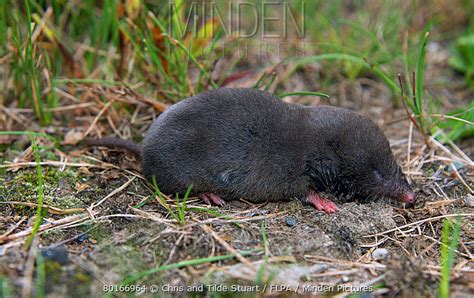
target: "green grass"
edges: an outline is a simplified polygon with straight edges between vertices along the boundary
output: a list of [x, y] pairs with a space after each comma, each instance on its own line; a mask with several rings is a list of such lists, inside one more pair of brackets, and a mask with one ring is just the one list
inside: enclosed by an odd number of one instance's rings
[[[202, 212], [207, 213], [213, 216], [220, 217], [224, 219], [230, 220], [233, 218], [217, 211], [208, 208], [202, 207], [188, 207], [186, 203], [191, 192], [192, 186], [189, 187], [183, 197], [181, 199], [177, 193], [175, 196], [176, 205], [174, 209], [166, 200], [163, 194], [159, 189], [156, 180], [155, 176], [153, 176], [152, 182], [155, 193], [160, 203], [165, 209], [171, 217], [175, 220], [182, 226], [186, 225], [186, 220], [185, 216], [187, 211]], [[138, 208], [146, 204], [150, 200], [148, 199], [143, 202], [133, 207]], [[240, 228], [242, 226], [238, 223], [232, 223]]]
[[288, 96], [316, 96], [320, 97], [329, 98], [330, 96], [324, 93], [318, 92], [304, 91], [300, 91], [298, 92], [289, 92], [278, 94], [278, 97], [281, 98]]
[[[427, 137], [431, 119], [430, 115], [433, 109], [433, 100], [427, 100], [427, 104], [425, 103], [424, 88], [423, 89], [424, 81], [426, 46], [428, 41], [429, 32], [426, 32], [422, 43], [419, 49], [419, 53], [416, 66], [416, 69], [412, 76], [412, 83], [407, 85], [412, 88], [405, 88], [402, 78], [399, 77], [401, 97], [408, 114], [412, 113], [413, 115], [412, 120], [415, 125], [425, 137]], [[427, 112], [425, 106], [429, 105], [429, 112]], [[408, 91], [408, 95], [404, 93]]]
[[160, 191], [156, 181], [156, 177], [154, 175], [152, 181], [156, 196], [161, 204], [166, 210], [170, 216], [182, 225], [186, 225], [185, 215], [186, 209], [186, 202], [191, 191], [192, 185], [188, 187], [188, 188], [182, 199], [180, 199], [177, 193], [175, 197], [176, 201], [176, 211], [174, 211], [172, 207], [167, 203], [166, 199], [161, 191]]
[[[189, 266], [193, 266], [208, 263], [216, 262], [231, 259], [236, 257], [233, 253], [224, 255], [187, 260], [167, 265], [159, 266], [155, 268], [145, 271], [132, 274], [123, 280], [118, 284], [123, 285], [127, 285], [136, 284], [136, 282], [148, 276], [161, 272], [174, 269], [177, 269]], [[240, 251], [239, 254], [243, 256], [253, 255], [254, 251]], [[111, 297], [113, 293], [108, 293], [103, 297]]]
[[460, 36], [455, 40], [453, 48], [453, 54], [450, 59], [450, 63], [453, 68], [464, 75], [466, 83], [469, 87], [474, 88], [474, 17], [471, 17], [470, 24], [465, 33]]
[[[50, 9], [44, 1], [26, 0], [22, 2], [6, 1], [0, 3], [0, 27], [0, 36], [8, 42], [0, 47], [0, 52], [13, 54], [15, 59], [10, 59], [6, 69], [14, 84], [5, 91], [7, 102], [18, 99], [19, 107], [32, 107], [40, 123], [44, 125], [50, 124], [54, 117], [48, 109], [58, 106], [60, 102], [54, 88], [70, 88], [74, 85], [95, 84], [107, 86], [133, 85], [140, 81], [144, 84], [135, 92], [144, 96], [158, 98], [163, 101], [175, 102], [187, 96], [211, 88], [217, 88], [226, 77], [220, 77], [216, 83], [212, 78], [211, 73], [220, 53], [217, 45], [225, 33], [210, 20], [200, 23], [195, 35], [189, 30], [183, 33], [183, 27], [189, 12], [185, 1], [175, 1], [175, 9], [170, 13], [168, 3], [156, 3], [138, 0], [131, 1], [124, 5], [119, 0], [107, 0], [100, 2], [88, 0], [75, 4], [65, 1], [52, 1]], [[386, 85], [392, 94], [394, 103], [398, 103], [400, 91], [396, 74], [402, 72], [409, 95], [411, 75], [407, 70], [416, 67], [415, 105], [410, 107], [415, 114], [418, 125], [424, 134], [434, 133], [429, 113], [430, 107], [435, 108], [437, 100], [423, 94], [424, 54], [409, 49], [418, 49], [425, 51], [427, 39], [423, 30], [414, 31], [414, 18], [418, 3], [412, 3], [407, 9], [396, 3], [385, 1], [377, 5], [354, 1], [354, 14], [349, 18], [340, 16], [346, 5], [343, 1], [304, 1], [306, 37], [313, 42], [315, 55], [289, 61], [296, 64], [294, 70], [314, 62], [321, 62], [324, 66], [321, 91], [331, 85], [339, 74], [343, 74], [349, 80], [373, 75]], [[275, 81], [275, 73], [263, 74], [254, 86], [268, 90]], [[471, 51], [460, 50], [464, 65], [470, 65]], [[428, 22], [427, 27], [437, 26], [441, 17], [437, 11]], [[227, 49], [235, 49], [239, 41], [226, 41]], [[293, 11], [298, 13], [303, 0], [293, 2]], [[80, 46], [88, 47], [80, 55], [74, 54]], [[230, 76], [238, 65], [233, 65], [225, 73]], [[206, 46], [204, 60], [200, 55], [201, 46]], [[305, 91], [294, 91], [292, 95], [304, 95]], [[466, 134], [454, 132], [447, 136], [461, 136]], [[324, 92], [316, 92], [311, 95], [324, 96]], [[465, 125], [461, 123], [459, 130], [465, 130]], [[198, 75], [191, 74], [193, 69], [197, 69]], [[405, 66], [405, 71], [400, 71], [400, 65]], [[222, 11], [226, 5], [219, 4]], [[209, 34], [214, 27], [214, 34]]]
[[466, 138], [474, 136], [474, 99], [464, 108], [457, 108], [445, 114], [447, 115], [440, 115], [441, 119], [437, 119], [431, 131], [432, 135], [437, 135], [439, 140], [443, 143], [448, 143], [451, 141], [455, 141], [459, 139]]
[[[160, 17], [151, 11], [143, 11], [143, 17], [148, 18], [148, 23], [140, 22], [137, 19], [137, 24], [131, 25], [129, 23], [121, 22], [121, 29], [124, 34], [130, 41], [139, 59], [140, 64], [151, 64], [153, 70], [161, 79], [162, 87], [166, 89], [172, 89], [181, 94], [189, 95], [191, 90], [199, 91], [204, 90], [206, 85], [210, 84], [214, 88], [219, 87], [212, 79], [210, 74], [203, 64], [190, 49], [192, 43], [194, 39], [189, 37], [183, 41], [173, 38], [175, 36], [181, 36], [179, 29], [179, 22], [183, 22], [183, 18], [179, 16], [184, 9], [184, 5], [177, 5], [177, 11], [173, 10], [174, 14], [170, 21], [168, 18], [163, 17], [164, 12]], [[189, 69], [190, 64], [195, 65], [200, 71], [200, 75], [199, 79], [194, 86], [189, 86]], [[175, 22], [171, 27], [175, 30], [170, 35], [165, 33], [170, 24], [167, 22]], [[220, 36], [216, 34], [210, 42], [214, 44]], [[189, 45], [184, 45], [185, 41]]]
[[0, 291], [1, 297], [8, 298], [12, 297], [11, 292], [11, 288], [7, 278], [2, 276], [0, 276]]
[[30, 137], [43, 137], [48, 139], [54, 142], [55, 143], [59, 143], [58, 139], [48, 134], [39, 132], [29, 131], [0, 131], [0, 135], [26, 135]]
[[424, 95], [424, 90], [423, 86], [424, 82], [425, 64], [426, 46], [428, 41], [429, 33], [430, 32], [426, 32], [421, 46], [416, 69], [415, 76], [415, 86], [412, 87], [415, 89], [414, 99], [414, 103], [412, 106], [412, 111], [414, 111], [415, 115], [419, 116], [417, 119], [420, 126], [422, 133], [426, 134], [425, 128], [425, 124], [424, 120], [427, 118], [423, 117]]
[[43, 173], [42, 168], [40, 162], [41, 162], [39, 153], [40, 147], [36, 144], [36, 140], [31, 137], [30, 139], [31, 141], [36, 163], [36, 171], [38, 182], [37, 188], [38, 197], [37, 202], [38, 206], [37, 207], [35, 219], [32, 231], [30, 235], [25, 242], [25, 247], [28, 248], [31, 244], [38, 231], [41, 224], [43, 220], [43, 208], [42, 210], [43, 202], [43, 198], [44, 194], [43, 192], [44, 186]]
[[266, 226], [265, 221], [262, 221], [261, 226], [261, 230], [262, 240], [264, 247], [264, 257], [262, 262], [257, 271], [255, 279], [255, 284], [257, 284], [270, 283], [270, 277], [266, 278], [267, 268], [268, 264], [269, 252], [268, 241], [266, 233]]
[[144, 206], [150, 202], [153, 198], [153, 196], [148, 196], [148, 197], [135, 205], [132, 207], [138, 209]]
[[381, 67], [374, 62], [369, 61], [366, 57], [359, 57], [354, 55], [342, 53], [326, 53], [328, 54], [323, 54], [296, 59], [293, 59], [289, 61], [294, 63], [296, 67], [300, 67], [312, 63], [320, 61], [339, 61], [350, 62], [361, 67], [362, 68], [372, 72], [382, 81], [383, 81], [390, 90], [394, 93], [399, 92], [399, 89], [394, 80], [390, 78], [389, 74], [385, 73], [381, 68]]
[[[16, 59], [12, 59], [11, 70], [15, 83], [16, 90], [20, 92], [19, 103], [24, 106], [28, 103], [34, 110], [36, 115], [42, 124], [47, 124], [51, 119], [51, 115], [45, 112], [46, 100], [41, 96], [42, 86], [40, 85], [41, 77], [41, 70], [37, 62], [38, 58], [36, 54], [37, 50], [36, 46], [32, 39], [33, 30], [32, 29], [32, 22], [29, 1], [24, 0], [25, 10], [25, 15], [15, 14], [8, 14], [6, 21], [10, 28], [11, 36], [11, 44], [15, 50], [14, 55]], [[3, 9], [7, 9], [6, 7], [7, 3], [3, 0]]]
[[[397, 3], [386, 1], [380, 3], [379, 7], [365, 7], [363, 2], [354, 1], [354, 14], [349, 18], [341, 17], [340, 12], [346, 3], [342, 1], [305, 1], [306, 10], [312, 11], [311, 17], [306, 18], [309, 38], [314, 41], [314, 49], [317, 53], [317, 61], [327, 61], [323, 63], [325, 71], [329, 76], [322, 82], [323, 86], [332, 84], [335, 76], [341, 73], [350, 80], [374, 73], [389, 87], [396, 101], [398, 94], [398, 88], [396, 84], [394, 75], [397, 71], [396, 62], [403, 60], [403, 48], [400, 42], [403, 32], [412, 26], [414, 11], [410, 9], [406, 12]], [[418, 37], [416, 33], [411, 40], [417, 42]], [[326, 62], [337, 60], [341, 63]]]
[[187, 190], [182, 199], [180, 199], [178, 194], [175, 195], [176, 205], [178, 220], [181, 225], [185, 225], [186, 223], [185, 215], [186, 207], [186, 202], [190, 193], [192, 189], [192, 185], [190, 185]]
[[37, 255], [36, 258], [36, 291], [35, 296], [40, 298], [45, 297], [45, 265], [43, 257], [40, 251]]
[[[0, 45], [0, 54], [4, 55], [10, 53], [13, 59], [7, 60], [6, 70], [14, 82], [13, 89], [6, 90], [7, 102], [14, 96], [18, 96], [19, 107], [32, 107], [41, 124], [48, 125], [52, 120], [52, 115], [48, 110], [59, 105], [59, 98], [53, 88], [73, 83], [81, 84], [120, 85], [122, 80], [129, 83], [145, 82], [146, 86], [142, 91], [146, 93], [158, 88], [165, 90], [173, 90], [172, 94], [164, 91], [160, 96], [165, 100], [176, 101], [182, 97], [207, 89], [210, 85], [213, 89], [218, 87], [211, 77], [209, 70], [215, 60], [202, 60], [197, 56], [196, 45], [209, 45], [209, 51], [214, 51], [217, 41], [223, 36], [217, 32], [212, 37], [188, 36], [180, 40], [173, 37], [179, 36], [177, 31], [169, 35], [165, 34], [170, 22], [183, 22], [185, 5], [179, 5], [174, 17], [168, 20], [168, 2], [153, 4], [138, 0], [128, 2], [126, 7], [119, 0], [93, 1], [83, 1], [79, 3], [72, 3], [65, 1], [51, 1], [52, 13], [46, 9], [44, 1], [26, 0], [22, 2], [10, 1], [1, 1], [0, 6], [0, 24], [0, 37], [7, 42]], [[200, 71], [199, 80], [191, 86], [189, 73], [192, 64]], [[74, 55], [79, 45], [84, 45], [89, 48], [80, 55]], [[171, 28], [178, 29], [175, 23]], [[47, 13], [51, 13], [51, 17], [46, 17]]]
[[424, 87], [425, 73], [425, 64], [426, 48], [429, 36], [429, 31], [424, 34], [423, 42], [420, 47], [415, 71], [412, 75], [412, 83], [407, 85], [409, 88], [404, 87], [404, 81], [399, 75], [400, 90], [403, 104], [414, 124], [425, 137], [426, 144], [430, 144], [428, 138], [431, 134], [444, 143], [449, 143], [449, 142], [474, 135], [474, 106], [472, 103], [463, 108], [459, 108], [449, 112], [445, 115], [440, 115], [440, 99], [433, 98], [430, 94], [426, 94]]
[[[14, 63], [11, 68], [16, 74], [18, 84], [32, 80], [22, 77], [29, 74], [35, 83], [27, 88], [16, 88], [31, 102], [22, 105], [34, 107], [38, 116], [45, 123], [49, 123], [51, 115], [46, 113], [48, 107], [58, 105], [57, 98], [43, 98], [40, 93], [46, 88], [41, 83], [41, 70], [49, 71], [53, 85], [72, 82], [82, 84], [116, 84], [116, 71], [124, 81], [144, 81], [149, 86], [155, 86], [159, 83], [161, 89], [170, 89], [181, 95], [200, 92], [209, 85], [215, 88], [219, 85], [211, 79], [209, 70], [217, 58], [202, 60], [197, 57], [199, 46], [205, 44], [210, 45], [207, 51], [211, 53], [216, 50], [216, 45], [222, 36], [222, 32], [218, 31], [210, 38], [202, 35], [209, 30], [210, 22], [200, 29], [197, 36], [184, 35], [183, 39], [174, 39], [183, 35], [180, 23], [185, 21], [185, 2], [176, 1], [176, 7], [172, 19], [167, 19], [168, 7], [163, 4], [151, 4], [140, 1], [131, 1], [138, 4], [133, 10], [135, 14], [117, 13], [120, 1], [108, 0], [98, 4], [93, 1], [84, 1], [75, 7], [66, 2], [53, 2], [53, 18], [44, 21], [41, 17], [46, 12], [41, 1], [25, 1], [27, 15], [26, 22], [21, 23], [19, 17], [22, 13], [21, 7], [17, 2], [7, 7], [8, 1], [3, 2], [2, 12], [6, 13], [7, 9], [13, 10], [12, 17], [0, 24], [0, 34], [7, 36], [8, 27], [13, 34], [5, 39], [16, 43], [17, 48], [25, 48], [25, 59]], [[30, 24], [33, 18], [36, 27], [41, 25], [48, 38], [46, 44], [52, 45], [52, 50], [45, 51], [36, 41], [31, 41], [31, 29], [24, 33], [25, 23]], [[74, 61], [70, 61], [74, 50], [73, 42], [88, 45], [96, 50], [85, 52], [83, 57], [79, 57]], [[200, 70], [199, 79], [194, 86], [189, 86], [189, 72], [191, 63]], [[127, 59], [124, 46], [131, 46], [135, 59], [129, 70], [121, 63]], [[76, 68], [82, 77], [73, 77], [77, 74], [67, 70], [61, 64], [70, 65], [77, 64]], [[86, 77], [99, 66], [104, 70], [97, 73], [99, 77]], [[41, 54], [49, 62], [43, 65], [35, 63]], [[169, 36], [164, 34], [171, 21], [173, 30]], [[121, 56], [117, 59], [108, 57], [107, 52]], [[61, 18], [70, 18], [69, 23], [61, 22]], [[54, 97], [55, 92], [49, 92], [47, 96]], [[349, 24], [355, 28], [363, 28], [355, 24]], [[106, 51], [99, 55], [96, 51]], [[169, 98], [175, 102], [178, 98]]]
[[444, 220], [443, 224], [443, 228], [441, 234], [441, 280], [439, 286], [439, 293], [440, 297], [444, 298], [448, 298], [450, 291], [450, 281], [451, 271], [453, 267], [455, 259], [459, 236], [460, 222], [461, 218], [458, 216], [454, 224], [447, 219]]

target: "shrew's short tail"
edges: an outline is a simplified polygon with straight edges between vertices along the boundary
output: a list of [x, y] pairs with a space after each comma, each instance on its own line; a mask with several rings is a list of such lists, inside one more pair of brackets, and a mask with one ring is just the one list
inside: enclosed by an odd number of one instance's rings
[[141, 155], [142, 149], [141, 145], [129, 140], [122, 139], [118, 138], [106, 137], [104, 138], [92, 139], [88, 139], [84, 142], [86, 146], [90, 146], [95, 147], [99, 146], [111, 148], [115, 148], [124, 149], [128, 151], [133, 154], [141, 160]]

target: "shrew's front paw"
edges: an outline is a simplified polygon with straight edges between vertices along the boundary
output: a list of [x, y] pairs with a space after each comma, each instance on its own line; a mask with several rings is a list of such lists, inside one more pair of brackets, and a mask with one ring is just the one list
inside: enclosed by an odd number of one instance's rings
[[313, 205], [317, 210], [322, 211], [326, 213], [333, 213], [337, 211], [338, 211], [338, 209], [336, 205], [331, 201], [327, 199], [322, 197], [315, 193], [310, 193], [307, 198], [307, 202]]

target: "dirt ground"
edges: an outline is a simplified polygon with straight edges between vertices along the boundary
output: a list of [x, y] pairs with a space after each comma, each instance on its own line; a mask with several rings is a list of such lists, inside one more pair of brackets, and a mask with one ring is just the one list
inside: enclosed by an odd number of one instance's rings
[[[462, 214], [459, 243], [452, 275], [452, 290], [455, 297], [468, 297], [474, 294], [472, 253], [474, 236], [472, 223], [473, 209], [472, 196], [467, 189], [474, 187], [472, 167], [455, 161], [453, 155], [460, 156], [453, 148], [435, 145], [428, 149], [419, 133], [411, 125], [403, 109], [392, 106], [387, 88], [375, 80], [357, 79], [350, 83], [344, 80], [335, 85], [329, 102], [357, 110], [371, 117], [383, 128], [392, 145], [393, 150], [417, 193], [417, 202], [410, 208], [391, 201], [355, 202], [334, 198], [340, 210], [334, 214], [325, 214], [298, 200], [257, 205], [242, 201], [230, 201], [223, 207], [209, 207], [193, 197], [186, 202], [183, 224], [172, 218], [139, 174], [136, 159], [119, 150], [87, 149], [65, 144], [62, 150], [41, 151], [44, 186], [43, 208], [48, 211], [32, 247], [36, 247], [43, 253], [46, 291], [48, 297], [70, 296], [77, 297], [105, 295], [104, 285], [146, 285], [146, 292], [140, 296], [152, 296], [152, 286], [157, 285], [161, 296], [187, 295], [228, 296], [280, 296], [284, 297], [318, 295], [341, 297], [357, 291], [357, 297], [400, 296], [408, 297], [437, 296], [440, 273], [440, 235], [444, 218], [454, 220], [456, 214]], [[15, 148], [5, 152], [3, 169], [5, 173], [0, 190], [0, 273], [8, 278], [14, 296], [35, 289], [38, 273], [34, 268], [34, 251], [25, 249], [25, 242], [34, 222], [38, 192], [38, 179], [34, 155], [26, 140], [20, 140]], [[118, 97], [128, 101], [130, 93], [93, 85], [78, 87], [78, 94], [92, 97], [101, 92], [106, 98]], [[142, 110], [134, 123], [126, 121], [130, 128], [130, 135], [143, 135], [151, 120], [146, 106], [139, 106]], [[93, 120], [100, 108], [95, 106], [80, 113], [66, 111], [63, 115], [79, 127]], [[458, 95], [462, 90], [455, 85], [439, 92], [450, 92], [454, 105], [463, 105], [466, 94]], [[290, 81], [285, 88], [305, 89], [305, 74], [301, 73]], [[285, 99], [313, 105], [328, 103], [321, 99], [300, 97]], [[472, 157], [472, 139], [459, 143], [460, 150]], [[219, 261], [211, 258], [234, 253], [239, 251], [239, 256]], [[59, 124], [44, 131], [57, 134], [62, 128]], [[121, 296], [138, 295], [125, 290], [114, 294]], [[176, 200], [168, 199], [169, 203], [177, 213]], [[108, 116], [120, 118], [120, 112], [116, 110]], [[40, 139], [44, 147], [52, 144], [46, 139]], [[235, 81], [232, 85], [245, 86], [245, 81]], [[104, 135], [110, 134], [101, 125], [98, 129]], [[146, 272], [154, 268], [162, 268], [156, 272]], [[436, 93], [436, 85], [428, 85]], [[452, 171], [454, 165], [459, 174]], [[199, 261], [210, 257], [211, 261]]]

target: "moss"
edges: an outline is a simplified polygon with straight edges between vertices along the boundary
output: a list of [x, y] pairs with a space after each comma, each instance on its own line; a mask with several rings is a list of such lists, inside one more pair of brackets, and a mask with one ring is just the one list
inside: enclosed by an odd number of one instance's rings
[[111, 229], [106, 227], [106, 225], [96, 225], [92, 228], [88, 227], [83, 231], [88, 233], [91, 239], [98, 240], [96, 241], [100, 242], [108, 237], [110, 237], [111, 233]]
[[76, 273], [73, 277], [74, 281], [77, 282], [84, 284], [90, 284], [92, 282], [92, 278], [87, 274], [81, 271], [77, 272]]
[[426, 177], [430, 177], [438, 171], [439, 166], [443, 166], [443, 167], [445, 166], [440, 163], [434, 162], [436, 163], [431, 163], [424, 166], [423, 169], [424, 174]]
[[119, 248], [111, 246], [107, 246], [106, 250], [108, 255], [110, 264], [119, 272], [121, 276], [126, 276], [132, 272], [130, 269], [133, 268], [133, 271], [137, 272], [149, 269], [149, 264], [145, 262], [141, 248], [129, 243], [125, 243]]
[[6, 191], [4, 183], [5, 183], [4, 179], [0, 178], [0, 202], [2, 202], [6, 201]]
[[[45, 186], [54, 187], [58, 187], [60, 180], [66, 180], [70, 186], [74, 185], [77, 179], [77, 172], [67, 168], [63, 171], [59, 171], [57, 167], [42, 167], [43, 179]], [[29, 168], [31, 169], [23, 169], [16, 173], [14, 177], [9, 184], [24, 184], [36, 188], [38, 183], [38, 177], [35, 169]]]
[[45, 159], [48, 160], [56, 161], [59, 160], [59, 156], [54, 152], [51, 150], [46, 150], [45, 153]]
[[82, 207], [84, 206], [84, 202], [80, 199], [73, 195], [57, 196], [55, 194], [51, 194], [49, 195], [45, 195], [44, 198], [44, 202], [49, 205], [62, 209], [67, 209], [71, 208]]
[[59, 263], [52, 261], [46, 261], [45, 264], [45, 272], [48, 282], [52, 282], [57, 283], [61, 281], [61, 277], [63, 272], [62, 267]]
[[77, 271], [72, 275], [72, 278], [68, 279], [67, 283], [68, 293], [71, 293], [71, 297], [91, 297], [91, 289], [90, 285], [94, 281], [89, 273], [80, 268], [76, 268]]
[[[117, 225], [109, 226], [113, 231], [108, 230], [106, 235], [107, 239], [97, 240], [100, 245], [99, 252], [100, 256], [95, 256], [102, 261], [100, 262], [105, 266], [123, 278], [139, 272], [145, 271], [155, 267], [163, 262], [163, 256], [169, 256], [169, 251], [164, 252], [165, 248], [162, 243], [158, 242], [148, 243], [150, 237], [149, 233], [145, 233], [146, 230], [157, 230], [157, 224], [155, 223], [141, 221], [133, 222], [126, 222], [126, 228], [118, 232]], [[154, 274], [144, 278], [142, 282], [156, 283], [160, 282], [160, 274]], [[94, 233], [103, 233], [105, 230], [102, 224]]]
[[[43, 179], [43, 203], [61, 209], [81, 207], [90, 203], [93, 198], [84, 196], [76, 195], [76, 186], [80, 176], [75, 169], [66, 169], [62, 171], [55, 167], [42, 167]], [[36, 202], [38, 195], [38, 177], [35, 169], [23, 169], [17, 172], [15, 177], [9, 172], [0, 189], [0, 200], [5, 201]], [[32, 216], [35, 212], [34, 208], [15, 204], [14, 209], [21, 215]]]
[[[50, 292], [56, 287], [66, 286], [71, 293], [82, 293], [82, 297], [86, 296], [90, 296], [90, 285], [93, 281], [91, 276], [85, 271], [79, 267], [75, 267], [74, 271], [63, 270], [65, 269], [59, 263], [52, 261], [45, 261], [46, 285], [46, 291]], [[81, 297], [81, 295], [76, 295], [76, 297]]]

